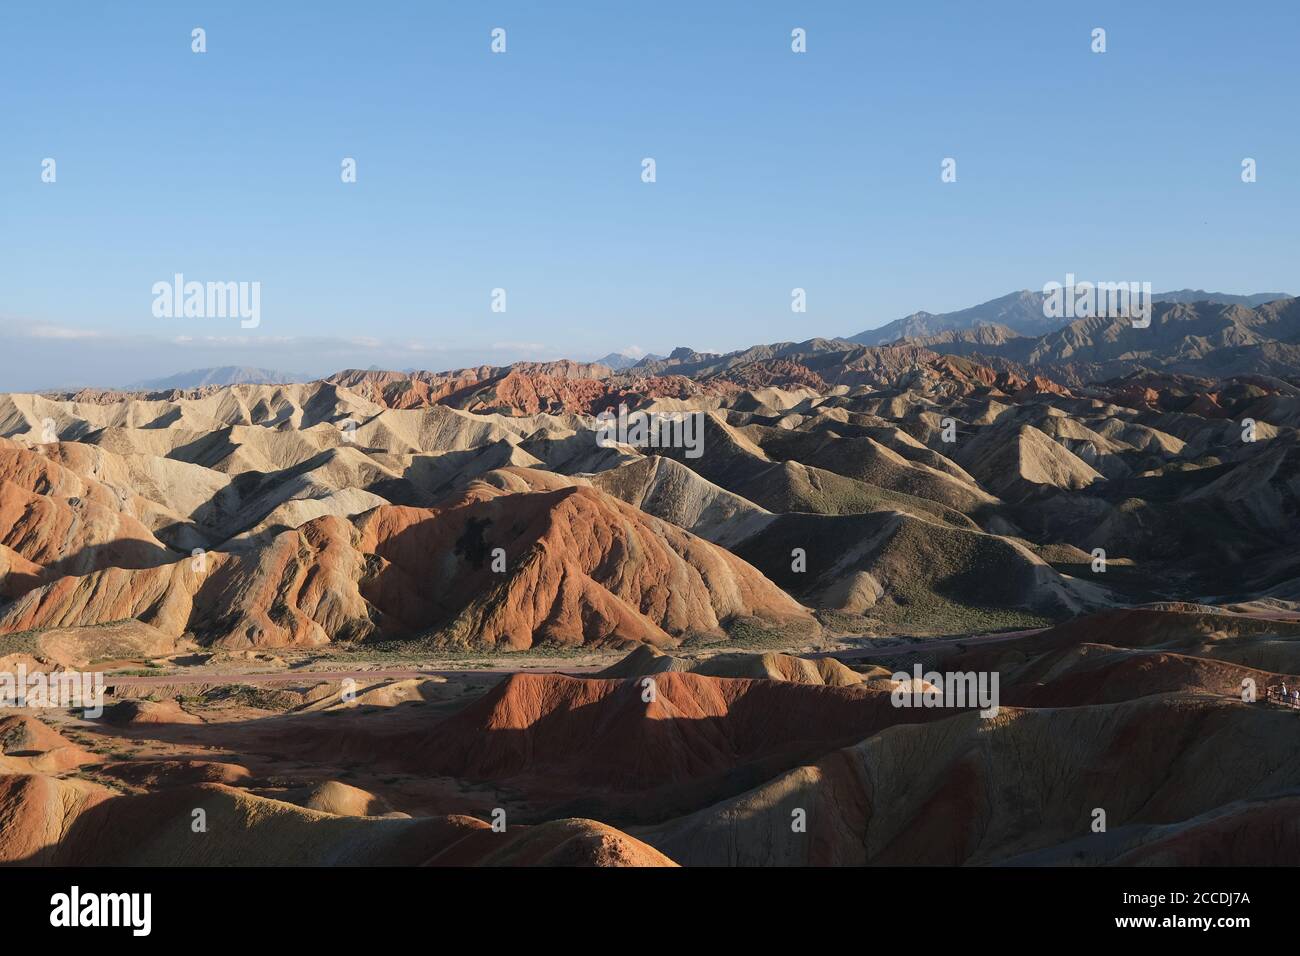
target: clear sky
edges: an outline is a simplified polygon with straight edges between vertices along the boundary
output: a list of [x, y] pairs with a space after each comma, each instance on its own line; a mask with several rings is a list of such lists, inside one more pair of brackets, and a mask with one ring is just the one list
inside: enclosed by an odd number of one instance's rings
[[[680, 344], [708, 350], [860, 332], [916, 310], [948, 311], [1076, 273], [1080, 278], [1237, 292], [1300, 290], [1296, 211], [1300, 206], [1300, 5], [1290, 0], [1241, 4], [1198, 2], [649, 2], [48, 2], [0, 5], [0, 390], [130, 382], [202, 366], [239, 363], [314, 374], [351, 366], [440, 368], [524, 358], [591, 357], [633, 346], [662, 353]], [[261, 282], [261, 326], [249, 331], [230, 318], [155, 318], [151, 286], [180, 272], [189, 280]], [[807, 313], [790, 312], [791, 288], [807, 289]], [[342, 158], [356, 158], [358, 182], [340, 182]], [[507, 53], [490, 52], [492, 28], [506, 29]], [[492, 288], [507, 289], [507, 312], [490, 311]], [[1257, 160], [1258, 182], [1241, 182], [1242, 158]], [[957, 182], [940, 182], [943, 158], [957, 159]], [[206, 29], [207, 53], [191, 52], [192, 28]], [[807, 30], [807, 53], [790, 51], [794, 27]], [[1106, 29], [1106, 53], [1091, 52], [1093, 27]], [[642, 158], [655, 158], [657, 182], [642, 183]], [[43, 158], [56, 159], [57, 182], [41, 182]]]

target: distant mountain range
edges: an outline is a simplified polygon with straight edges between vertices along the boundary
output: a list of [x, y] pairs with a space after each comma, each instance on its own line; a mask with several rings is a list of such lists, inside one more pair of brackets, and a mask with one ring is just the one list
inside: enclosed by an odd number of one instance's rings
[[1300, 370], [1300, 299], [1284, 298], [1254, 306], [1237, 303], [1167, 300], [1154, 303], [1150, 327], [1137, 328], [1127, 319], [1096, 317], [1079, 319], [1040, 336], [988, 335], [976, 342], [971, 330], [943, 332], [935, 336], [918, 338], [908, 343], [940, 353], [967, 357], [979, 362], [1043, 374], [1069, 387], [1124, 376], [1143, 369], [1198, 375], [1211, 378], [1256, 375], [1293, 379]]
[[183, 390], [209, 386], [225, 386], [241, 384], [280, 384], [299, 383], [311, 381], [312, 377], [294, 373], [250, 367], [232, 366], [196, 369], [161, 378], [146, 380], [126, 386], [124, 391], [152, 391]]
[[[884, 345], [903, 339], [929, 339], [945, 332], [971, 330], [988, 326], [1001, 326], [1019, 335], [1038, 336], [1060, 329], [1069, 324], [1072, 319], [1048, 317], [1045, 313], [1043, 292], [1021, 290], [966, 309], [940, 314], [919, 311], [875, 329], [866, 330], [850, 337], [848, 341], [865, 345]], [[1241, 305], [1252, 307], [1290, 297], [1288, 293], [1260, 293], [1241, 295], [1183, 289], [1153, 294], [1153, 302], [1189, 303], [1204, 302], [1219, 305]]]
[[665, 357], [650, 353], [642, 354], [638, 352], [631, 354], [624, 352], [612, 352], [605, 356], [595, 360], [595, 364], [605, 365], [616, 371], [621, 371], [642, 363], [661, 360]]
[[[840, 377], [826, 371], [840, 362], [894, 365], [897, 359], [865, 359], [860, 349], [901, 344], [942, 354], [969, 357], [1015, 374], [1043, 373], [1068, 386], [1120, 376], [1142, 368], [1216, 376], [1251, 375], [1293, 376], [1300, 365], [1300, 327], [1295, 299], [1283, 293], [1232, 294], [1184, 289], [1153, 294], [1153, 323], [1149, 329], [1134, 329], [1129, 321], [1097, 317], [1074, 320], [1045, 316], [1043, 293], [1021, 290], [963, 310], [940, 314], [921, 311], [852, 337], [760, 344], [721, 355], [679, 347], [666, 357], [632, 350], [611, 353], [591, 363], [527, 363], [435, 373], [407, 369], [400, 373], [382, 371], [386, 388], [395, 380], [435, 377], [434, 391], [453, 379], [464, 385], [502, 378], [512, 370], [566, 380], [596, 374], [592, 366], [607, 366], [619, 380], [649, 376], [682, 376], [699, 380], [722, 376], [751, 388], [780, 381], [799, 382], [807, 371], [833, 382]], [[285, 384], [312, 381], [312, 376], [253, 367], [225, 366], [190, 371], [128, 385], [123, 391], [162, 391], [242, 384]], [[331, 376], [330, 381], [351, 386], [357, 372]], [[411, 402], [428, 398], [412, 394]]]

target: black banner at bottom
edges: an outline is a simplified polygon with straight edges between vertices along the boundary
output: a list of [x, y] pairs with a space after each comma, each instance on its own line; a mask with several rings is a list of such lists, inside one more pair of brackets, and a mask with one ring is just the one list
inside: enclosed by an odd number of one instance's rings
[[120, 944], [231, 939], [358, 945], [378, 932], [398, 938], [475, 930], [537, 941], [554, 932], [634, 931], [667, 920], [697, 927], [691, 931], [767, 943], [790, 920], [844, 920], [843, 926], [908, 933], [914, 941], [983, 927], [993, 934], [1051, 931], [1056, 939], [1136, 936], [1185, 940], [1194, 933], [1223, 946], [1261, 931], [1271, 937], [1294, 925], [1294, 873], [1287, 869], [960, 869], [956, 868], [603, 870], [339, 868], [256, 869], [0, 868], [0, 887], [12, 927], [24, 938], [76, 934], [83, 943], [94, 937]]

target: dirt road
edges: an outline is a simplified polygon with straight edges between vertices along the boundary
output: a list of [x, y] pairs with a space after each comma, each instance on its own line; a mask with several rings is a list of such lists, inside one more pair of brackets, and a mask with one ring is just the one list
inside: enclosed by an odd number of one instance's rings
[[[359, 683], [439, 677], [451, 680], [463, 680], [479, 676], [504, 676], [516, 673], [558, 673], [585, 675], [604, 669], [610, 663], [564, 665], [558, 662], [553, 664], [466, 668], [383, 667], [367, 669], [254, 671], [250, 672], [211, 672], [200, 670], [163, 675], [105, 675], [105, 685], [110, 688], [142, 687], [187, 684], [217, 685], [238, 683], [257, 684], [307, 684], [351, 679]], [[831, 657], [847, 662], [856, 660], [897, 656], [949, 648], [956, 644], [967, 646], [1013, 640], [1036, 633], [1042, 628], [995, 634], [936, 638], [907, 643], [810, 653], [797, 655], [811, 659]]]

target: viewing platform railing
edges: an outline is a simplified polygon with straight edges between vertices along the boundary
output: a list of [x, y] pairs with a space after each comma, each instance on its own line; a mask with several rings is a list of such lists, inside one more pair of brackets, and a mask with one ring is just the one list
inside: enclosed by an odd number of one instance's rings
[[1300, 709], [1300, 698], [1297, 698], [1296, 693], [1300, 687], [1292, 688], [1288, 687], [1284, 696], [1281, 685], [1267, 687], [1265, 700], [1271, 703], [1296, 709]]

